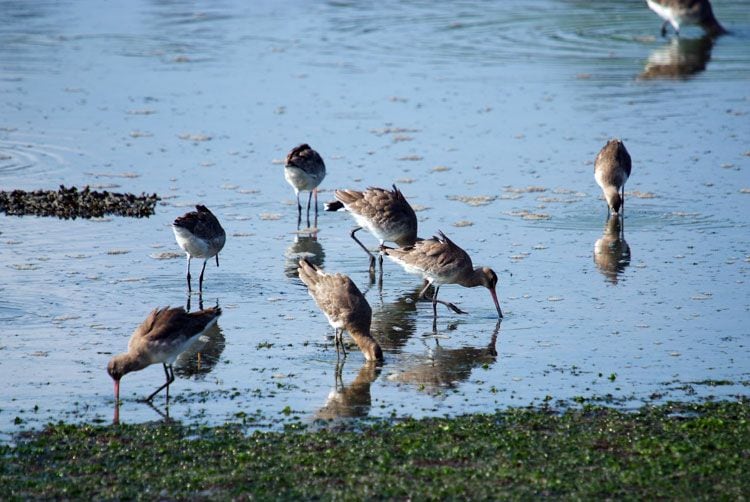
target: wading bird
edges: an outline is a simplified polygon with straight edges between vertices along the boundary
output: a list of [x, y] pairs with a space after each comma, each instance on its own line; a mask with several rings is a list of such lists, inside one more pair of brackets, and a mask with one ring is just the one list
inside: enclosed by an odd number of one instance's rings
[[[335, 196], [338, 201], [326, 204], [326, 210], [333, 211], [343, 208], [352, 215], [358, 226], [351, 231], [351, 237], [370, 256], [370, 272], [375, 273], [375, 256], [357, 238], [355, 233], [363, 228], [367, 230], [379, 240], [382, 247], [385, 242], [393, 242], [401, 248], [413, 245], [417, 239], [417, 218], [415, 212], [399, 189], [393, 184], [393, 190], [371, 187], [363, 191], [347, 190], [335, 190]], [[381, 252], [379, 259], [381, 271], [383, 259]]]
[[182, 307], [176, 308], [165, 307], [161, 309], [154, 309], [133, 333], [128, 344], [128, 351], [113, 357], [108, 363], [107, 371], [114, 381], [115, 402], [119, 403], [120, 380], [125, 374], [142, 369], [152, 364], [162, 363], [167, 381], [145, 399], [150, 402], [155, 395], [165, 388], [169, 400], [169, 386], [175, 379], [172, 365], [179, 355], [188, 348], [206, 331], [216, 322], [221, 313], [221, 308], [215, 307], [191, 313], [186, 312]]
[[371, 307], [364, 296], [348, 276], [341, 274], [327, 274], [304, 258], [299, 263], [299, 276], [303, 283], [307, 285], [309, 293], [328, 320], [329, 324], [335, 329], [335, 342], [338, 355], [340, 349], [346, 354], [343, 341], [343, 332], [347, 330], [368, 361], [383, 361], [382, 349], [375, 339], [370, 335], [370, 329], [372, 314]]
[[612, 139], [603, 147], [596, 157], [594, 165], [594, 174], [596, 182], [601, 188], [606, 199], [609, 215], [610, 211], [616, 215], [620, 213], [621, 208], [624, 213], [624, 186], [631, 173], [631, 158], [623, 143], [618, 139]]
[[196, 211], [189, 212], [175, 219], [172, 226], [177, 243], [185, 252], [187, 256], [187, 279], [188, 291], [191, 291], [191, 285], [190, 262], [192, 258], [202, 258], [204, 261], [199, 279], [199, 291], [201, 291], [206, 264], [209, 259], [215, 256], [217, 268], [219, 264], [219, 253], [225, 244], [226, 236], [225, 232], [218, 220], [210, 210], [202, 205], [196, 205]]
[[326, 176], [326, 169], [325, 164], [320, 155], [307, 144], [301, 144], [290, 151], [286, 158], [284, 173], [286, 181], [294, 188], [297, 201], [298, 211], [298, 227], [301, 222], [301, 215], [302, 207], [300, 203], [299, 193], [304, 190], [309, 192], [307, 207], [307, 221], [308, 227], [310, 222], [309, 217], [311, 200], [314, 193], [315, 199], [315, 211], [316, 219], [318, 213], [317, 192], [317, 188]]
[[383, 252], [410, 273], [422, 275], [426, 283], [420, 294], [420, 298], [426, 298], [426, 292], [431, 284], [435, 287], [432, 298], [434, 318], [438, 317], [436, 303], [441, 303], [457, 313], [465, 313], [451, 303], [442, 301], [437, 299], [439, 289], [444, 284], [458, 284], [465, 287], [483, 286], [489, 290], [497, 310], [498, 318], [504, 318], [495, 291], [498, 278], [495, 272], [487, 267], [473, 267], [471, 258], [466, 252], [443, 234], [439, 231], [438, 236], [429, 239], [417, 241], [413, 246], [401, 249], [383, 247]]

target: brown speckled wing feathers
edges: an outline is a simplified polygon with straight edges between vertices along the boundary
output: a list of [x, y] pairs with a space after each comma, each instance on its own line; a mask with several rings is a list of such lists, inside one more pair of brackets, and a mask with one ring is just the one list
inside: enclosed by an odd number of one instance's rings
[[348, 324], [354, 322], [358, 324], [359, 328], [369, 332], [369, 327], [371, 316], [371, 308], [364, 296], [354, 283], [347, 276], [340, 274], [327, 274], [303, 259], [300, 263], [299, 277], [307, 286], [311, 295], [321, 310], [333, 321]]
[[388, 249], [387, 253], [397, 258], [406, 264], [420, 269], [432, 274], [448, 276], [463, 270], [472, 270], [473, 266], [470, 256], [461, 248], [439, 231], [438, 236], [416, 242], [413, 247], [402, 249]]
[[221, 314], [221, 309], [216, 307], [190, 313], [185, 312], [182, 307], [174, 308], [165, 307], [161, 309], [154, 309], [135, 331], [131, 340], [138, 338], [151, 342], [163, 341], [180, 337], [189, 338], [204, 330], [211, 321]]

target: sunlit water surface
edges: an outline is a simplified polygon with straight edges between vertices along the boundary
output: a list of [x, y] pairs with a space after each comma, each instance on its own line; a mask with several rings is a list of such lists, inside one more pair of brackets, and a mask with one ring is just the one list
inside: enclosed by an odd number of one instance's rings
[[[215, 424], [244, 418], [263, 428], [318, 418], [454, 415], [545, 402], [574, 405], [579, 397], [604, 399], [630, 409], [645, 402], [745, 395], [750, 381], [749, 341], [750, 201], [750, 1], [714, 1], [715, 12], [733, 34], [712, 42], [696, 28], [685, 28], [680, 39], [659, 37], [660, 20], [641, 2], [514, 1], [498, 2], [139, 2], [0, 1], [0, 186], [4, 189], [55, 188], [61, 184], [162, 195], [155, 217], [64, 221], [50, 218], [0, 216], [0, 431], [4, 436], [51, 421], [108, 422], [113, 412], [112, 382], [104, 370], [109, 357], [125, 349], [131, 332], [155, 306], [186, 304], [184, 263], [169, 223], [196, 203], [205, 203], [220, 216], [228, 235], [219, 268], [208, 264], [203, 302], [224, 308], [218, 330], [178, 361], [169, 414], [178, 421]], [[320, 213], [317, 238], [297, 234], [294, 197], [281, 172], [286, 151], [304, 141], [323, 154], [329, 171], [320, 198], [330, 200], [333, 188], [399, 185], [418, 212], [422, 237], [442, 230], [500, 276], [499, 294], [506, 317], [499, 327], [488, 291], [445, 285], [440, 294], [470, 312], [463, 317], [441, 309], [434, 334], [431, 305], [413, 302], [421, 282], [386, 260], [382, 288], [369, 283], [366, 255], [348, 237], [354, 221], [345, 213]], [[368, 367], [359, 353], [350, 353], [337, 384], [332, 332], [293, 271], [298, 257], [306, 255], [329, 270], [349, 274], [365, 293], [374, 310], [373, 332], [386, 351], [383, 368]], [[635, 161], [626, 199], [625, 243], [606, 222], [606, 208], [592, 174], [594, 156], [609, 137], [622, 137]], [[137, 401], [162, 383], [164, 371], [156, 365], [123, 378], [122, 422], [133, 423], [162, 419], [156, 410]]]

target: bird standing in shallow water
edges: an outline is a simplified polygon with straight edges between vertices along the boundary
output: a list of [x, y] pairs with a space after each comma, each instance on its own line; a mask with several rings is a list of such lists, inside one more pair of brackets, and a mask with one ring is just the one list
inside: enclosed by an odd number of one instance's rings
[[624, 214], [624, 186], [631, 173], [631, 158], [623, 143], [618, 139], [612, 139], [602, 148], [595, 159], [594, 172], [596, 182], [602, 188], [607, 204], [609, 217], [610, 211], [616, 215], [620, 213], [621, 207]]
[[187, 277], [188, 291], [191, 291], [191, 285], [190, 264], [191, 258], [203, 258], [204, 262], [199, 279], [199, 291], [202, 291], [203, 278], [207, 260], [215, 256], [217, 268], [219, 264], [218, 254], [225, 244], [226, 236], [225, 232], [218, 220], [209, 209], [202, 205], [197, 205], [195, 210], [175, 219], [172, 226], [177, 243], [187, 254]]
[[498, 281], [496, 273], [488, 267], [473, 267], [471, 258], [466, 252], [443, 234], [439, 231], [438, 236], [429, 239], [417, 241], [413, 246], [401, 249], [383, 247], [383, 252], [410, 273], [419, 274], [427, 281], [419, 296], [426, 299], [426, 292], [431, 284], [435, 287], [432, 299], [434, 318], [438, 317], [436, 303], [441, 303], [457, 313], [465, 313], [451, 303], [442, 301], [437, 299], [440, 286], [446, 284], [457, 284], [467, 287], [483, 286], [489, 290], [498, 314], [498, 318], [502, 319], [503, 315], [497, 297], [495, 288]]
[[[351, 237], [370, 257], [370, 272], [375, 273], [375, 257], [355, 236], [355, 232], [365, 228], [379, 240], [382, 247], [386, 241], [396, 243], [399, 248], [411, 246], [417, 241], [417, 218], [415, 212], [399, 189], [394, 184], [392, 191], [381, 188], [371, 187], [364, 191], [346, 190], [335, 190], [335, 196], [338, 201], [326, 204], [326, 209], [332, 212], [343, 207], [351, 214], [359, 226], [351, 230]], [[383, 259], [380, 253], [379, 260], [381, 271]]]
[[372, 314], [371, 308], [364, 296], [348, 276], [340, 274], [328, 274], [318, 268], [307, 260], [303, 258], [299, 263], [299, 276], [303, 283], [307, 285], [309, 293], [326, 317], [329, 323], [335, 330], [335, 341], [338, 355], [339, 347], [345, 353], [343, 341], [343, 332], [347, 330], [368, 361], [383, 361], [382, 349], [375, 339], [370, 335], [370, 329]]
[[646, 0], [648, 7], [660, 16], [664, 21], [661, 31], [662, 36], [666, 36], [667, 30], [667, 26], [671, 24], [674, 29], [676, 34], [679, 35], [680, 25], [699, 25], [705, 32], [711, 36], [717, 36], [728, 33], [719, 23], [714, 15], [710, 0]]
[[317, 205], [317, 188], [326, 176], [326, 168], [323, 160], [320, 155], [307, 144], [301, 144], [290, 151], [286, 157], [285, 168], [285, 178], [290, 185], [294, 188], [297, 200], [298, 212], [298, 228], [301, 222], [301, 214], [302, 208], [299, 198], [300, 191], [310, 191], [307, 206], [307, 225], [310, 226], [310, 221], [309, 217], [310, 209], [310, 205], [313, 194], [315, 195], [315, 221], [317, 226], [318, 203]]
[[167, 401], [169, 397], [169, 385], [175, 380], [172, 365], [181, 352], [187, 349], [208, 329], [216, 322], [221, 313], [221, 308], [215, 307], [191, 313], [187, 313], [182, 307], [176, 308], [165, 307], [161, 309], [154, 309], [134, 332], [129, 340], [127, 352], [114, 356], [108, 364], [107, 371], [114, 381], [115, 403], [119, 402], [120, 380], [125, 374], [142, 369], [152, 364], [159, 363], [163, 364], [167, 382], [147, 397], [145, 401], [151, 401], [155, 395], [165, 388], [167, 389]]

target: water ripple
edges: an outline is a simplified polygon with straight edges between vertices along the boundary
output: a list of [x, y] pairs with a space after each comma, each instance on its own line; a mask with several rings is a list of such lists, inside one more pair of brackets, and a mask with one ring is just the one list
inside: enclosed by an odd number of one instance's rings
[[[640, 2], [579, 2], [562, 0], [555, 2], [463, 2], [459, 12], [453, 3], [408, 2], [384, 8], [362, 9], [354, 15], [339, 3], [330, 4], [328, 33], [335, 43], [326, 37], [325, 42], [331, 52], [340, 51], [342, 47], [353, 53], [387, 55], [404, 63], [419, 59], [438, 64], [465, 62], [483, 65], [523, 62], [558, 65], [587, 64], [598, 74], [619, 79], [627, 72], [629, 77], [635, 77], [629, 67], [636, 60], [646, 60], [649, 51], [670, 42], [659, 37], [660, 20]], [[722, 46], [722, 78], [746, 78], [749, 57], [744, 29], [740, 27]], [[740, 5], [724, 5], [716, 14], [730, 20], [746, 18], [750, 2], [739, 2]], [[688, 37], [701, 35], [700, 30], [688, 27], [684, 32]], [[408, 34], [408, 42], [403, 39], [404, 33]]]
[[79, 150], [56, 144], [6, 139], [0, 139], [0, 174], [43, 173], [47, 175], [55, 173], [68, 164], [66, 158], [72, 155], [80, 155], [84, 153]]

